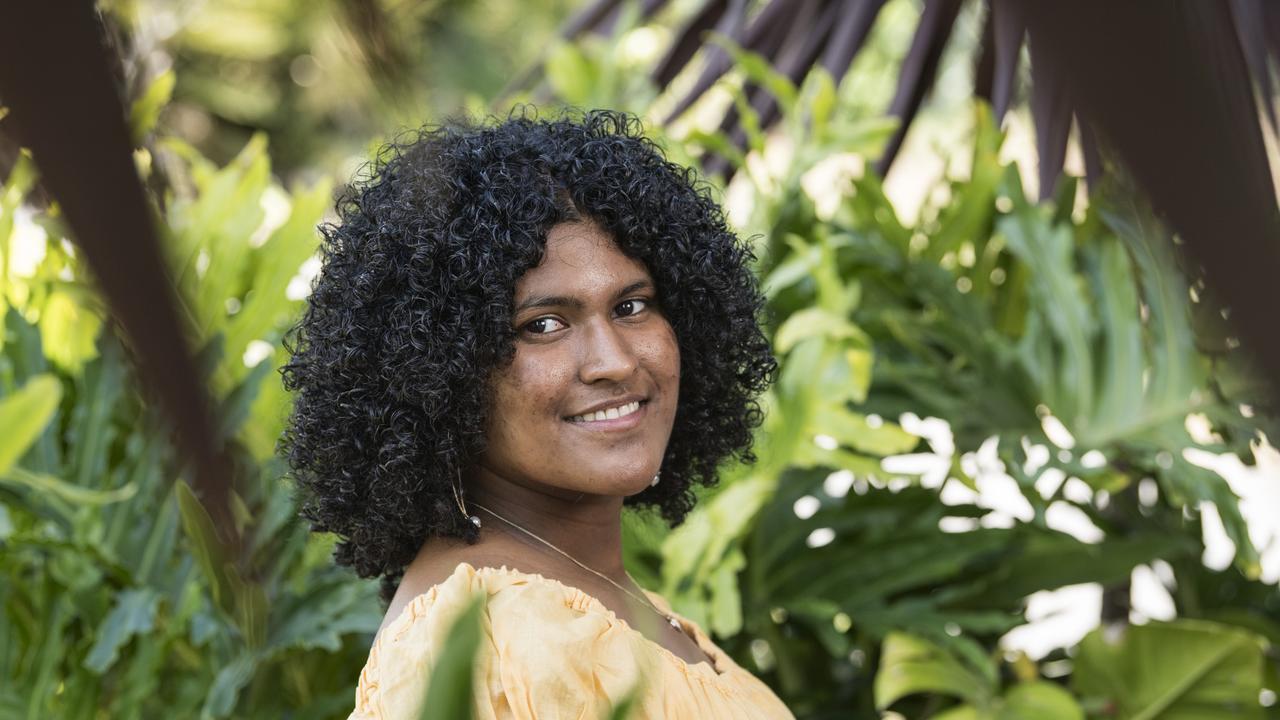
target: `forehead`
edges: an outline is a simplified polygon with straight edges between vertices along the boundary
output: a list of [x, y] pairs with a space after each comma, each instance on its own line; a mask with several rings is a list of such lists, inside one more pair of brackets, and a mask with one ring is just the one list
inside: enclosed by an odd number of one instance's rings
[[587, 222], [572, 222], [555, 225], [548, 233], [545, 252], [539, 265], [526, 272], [515, 285], [517, 303], [523, 296], [554, 291], [560, 293], [571, 292], [588, 294], [594, 291], [607, 291], [619, 284], [626, 284], [651, 277], [643, 263], [622, 253], [610, 234], [595, 223]]

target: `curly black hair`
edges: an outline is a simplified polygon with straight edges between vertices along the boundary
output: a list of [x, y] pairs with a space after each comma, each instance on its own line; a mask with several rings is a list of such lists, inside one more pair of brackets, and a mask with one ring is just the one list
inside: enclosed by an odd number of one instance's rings
[[385, 146], [338, 197], [338, 222], [322, 225], [321, 268], [300, 321], [285, 336], [291, 359], [281, 368], [285, 389], [297, 394], [280, 444], [313, 531], [337, 534], [335, 561], [364, 577], [382, 576], [382, 598], [389, 602], [408, 564], [428, 537], [449, 536], [476, 543], [480, 532], [459, 513], [450, 485], [483, 449], [491, 376], [515, 357], [512, 311], [515, 281], [541, 261], [548, 231], [558, 223], [589, 218], [611, 234], [623, 253], [646, 264], [679, 345], [681, 364], [680, 400], [662, 467], [663, 482], [625, 500], [627, 507], [657, 507], [669, 526], [680, 524], [693, 505], [692, 483], [715, 485], [719, 465], [731, 456], [753, 463], [752, 431], [763, 419], [756, 397], [776, 376], [777, 364], [760, 326], [764, 300], [752, 269], [753, 251], [727, 228], [722, 211], [693, 170], [669, 162], [633, 115], [599, 110], [541, 120], [530, 109], [517, 109], [507, 119], [478, 123], [463, 119], [423, 128]]

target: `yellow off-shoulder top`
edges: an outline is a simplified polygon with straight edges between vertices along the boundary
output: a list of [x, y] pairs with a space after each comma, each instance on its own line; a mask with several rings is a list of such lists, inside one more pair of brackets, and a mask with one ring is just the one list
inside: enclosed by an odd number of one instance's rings
[[476, 568], [464, 562], [443, 582], [415, 598], [377, 635], [358, 683], [355, 708], [348, 720], [418, 720], [432, 668], [452, 624], [476, 592], [486, 592], [488, 600], [482, 621], [482, 639], [474, 669], [473, 704], [477, 720], [594, 720], [607, 717], [614, 705], [628, 695], [643, 675], [645, 682], [631, 718], [711, 720], [794, 720], [793, 715], [763, 682], [736, 664], [693, 622], [672, 612], [666, 600], [654, 592], [645, 593], [656, 606], [677, 618], [688, 634], [714, 662], [689, 663], [640, 633], [589, 594], [550, 578], [506, 568]]

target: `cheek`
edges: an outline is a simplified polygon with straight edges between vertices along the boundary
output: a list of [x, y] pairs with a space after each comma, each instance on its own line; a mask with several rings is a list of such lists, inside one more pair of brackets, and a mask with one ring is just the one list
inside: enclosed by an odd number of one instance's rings
[[648, 363], [660, 380], [664, 380], [675, 385], [667, 390], [672, 392], [677, 388], [681, 373], [681, 360], [678, 340], [674, 331], [668, 323], [664, 322], [660, 331], [656, 332], [649, 344]]
[[556, 361], [552, 358], [526, 352], [523, 356], [519, 354], [495, 386], [493, 414], [497, 425], [505, 425], [504, 431], [528, 432], [527, 425], [518, 425], [523, 419], [553, 417], [559, 418], [560, 402], [566, 382], [564, 363]]

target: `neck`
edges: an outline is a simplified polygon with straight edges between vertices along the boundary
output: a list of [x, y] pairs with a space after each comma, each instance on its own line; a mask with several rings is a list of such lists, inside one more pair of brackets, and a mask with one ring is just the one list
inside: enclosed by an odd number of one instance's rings
[[[464, 501], [470, 513], [479, 517], [483, 524], [482, 541], [492, 538], [498, 541], [516, 543], [549, 560], [576, 568], [571, 561], [503, 519], [544, 540], [593, 570], [620, 582], [626, 577], [622, 556], [621, 527], [622, 498], [573, 491], [541, 485], [533, 486], [516, 482], [484, 468], [476, 468], [468, 479]], [[473, 505], [477, 503], [499, 515], [502, 519]]]

